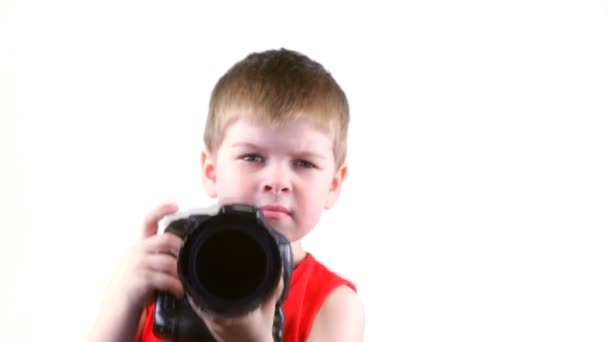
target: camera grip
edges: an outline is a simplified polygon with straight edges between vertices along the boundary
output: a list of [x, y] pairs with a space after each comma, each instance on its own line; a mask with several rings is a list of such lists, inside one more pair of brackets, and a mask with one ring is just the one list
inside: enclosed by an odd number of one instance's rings
[[163, 291], [157, 293], [154, 315], [154, 334], [159, 337], [168, 339], [179, 342], [180, 338], [195, 339], [205, 341], [214, 341], [214, 340], [207, 327], [203, 321], [192, 309], [185, 298], [181, 301], [171, 294]]

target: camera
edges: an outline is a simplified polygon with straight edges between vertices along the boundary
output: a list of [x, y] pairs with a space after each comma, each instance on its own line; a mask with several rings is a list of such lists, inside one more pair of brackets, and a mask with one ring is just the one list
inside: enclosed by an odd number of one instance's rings
[[281, 341], [284, 322], [282, 303], [287, 298], [293, 266], [293, 256], [288, 239], [271, 227], [264, 219], [262, 211], [254, 206], [242, 204], [229, 204], [210, 209], [193, 210], [167, 216], [164, 233], [172, 233], [182, 238], [183, 243], [177, 258], [178, 274], [185, 291], [184, 299], [180, 300], [167, 291], [157, 291], [153, 330], [156, 336], [174, 341], [198, 339], [214, 341], [203, 320], [194, 312], [193, 308], [219, 318], [234, 318], [242, 316], [256, 309], [274, 292], [282, 276], [284, 284], [283, 290], [276, 303], [273, 330], [274, 341]]

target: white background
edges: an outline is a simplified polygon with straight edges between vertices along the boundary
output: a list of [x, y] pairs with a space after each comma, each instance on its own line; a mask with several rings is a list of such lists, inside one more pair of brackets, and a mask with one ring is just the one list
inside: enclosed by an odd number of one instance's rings
[[198, 159], [209, 92], [217, 79], [229, 66], [250, 52], [281, 47], [299, 50], [324, 64], [340, 82], [350, 99], [353, 116], [348, 149], [351, 168], [339, 206], [325, 215], [317, 230], [308, 238], [305, 245], [325, 263], [356, 283], [367, 308], [367, 341], [604, 341], [608, 340], [608, 2], [604, 1], [408, 1], [395, 4], [262, 3], [258, 2], [208, 5], [200, 1], [6, 1], [0, 2], [1, 220], [0, 332], [2, 341], [80, 341], [95, 317], [102, 291], [115, 265], [139, 235], [142, 216], [163, 200], [176, 200], [184, 207], [209, 204], [200, 185]]

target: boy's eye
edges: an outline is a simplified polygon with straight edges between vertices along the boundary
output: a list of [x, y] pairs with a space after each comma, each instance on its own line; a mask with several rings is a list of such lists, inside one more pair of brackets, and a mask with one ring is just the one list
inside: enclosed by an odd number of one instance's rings
[[263, 162], [263, 158], [261, 155], [257, 154], [247, 154], [241, 157], [241, 159], [245, 161], [252, 162]]
[[295, 166], [305, 168], [314, 168], [317, 166], [312, 163], [305, 160], [297, 160], [294, 162]]

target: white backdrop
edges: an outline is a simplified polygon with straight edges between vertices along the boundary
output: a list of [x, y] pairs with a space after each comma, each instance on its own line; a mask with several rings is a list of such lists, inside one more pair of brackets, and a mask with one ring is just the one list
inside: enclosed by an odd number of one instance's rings
[[350, 97], [352, 112], [349, 152], [351, 170], [338, 206], [324, 216], [318, 229], [306, 240], [306, 247], [330, 266], [357, 284], [367, 312], [366, 341], [607, 341], [608, 309], [608, 179], [608, 5], [606, 1], [407, 1], [400, 4], [238, 3], [211, 6], [199, 1], [9, 1], [0, 3], [1, 208], [2, 212], [0, 333], [3, 341], [81, 341], [95, 317], [103, 288], [115, 265], [139, 235], [142, 216], [163, 200], [176, 200], [184, 207], [209, 204], [200, 186], [198, 158], [209, 91], [217, 79], [229, 66], [252, 51], [283, 47], [299, 50], [320, 61], [333, 73]]

